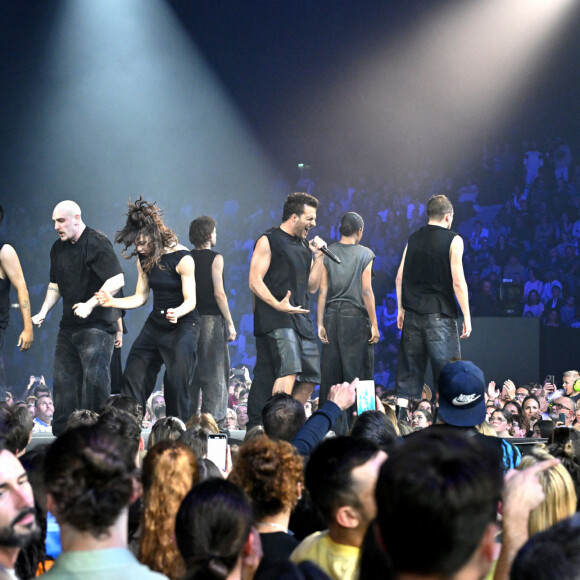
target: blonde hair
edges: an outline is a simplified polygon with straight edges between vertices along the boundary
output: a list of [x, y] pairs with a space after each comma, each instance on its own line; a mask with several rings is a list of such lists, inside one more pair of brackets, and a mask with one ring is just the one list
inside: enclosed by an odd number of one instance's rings
[[[528, 532], [530, 536], [546, 529], [560, 521], [576, 513], [577, 497], [573, 481], [569, 473], [563, 465], [559, 464], [538, 473], [538, 478], [543, 489], [545, 497], [544, 501], [529, 514]], [[530, 454], [523, 457], [517, 469], [524, 469], [547, 459], [554, 457], [548, 453], [547, 448], [543, 445], [535, 445]]]
[[482, 434], [488, 436], [492, 436], [496, 437], [497, 433], [495, 431], [487, 421], [484, 421], [478, 425], [475, 426], [475, 429]]

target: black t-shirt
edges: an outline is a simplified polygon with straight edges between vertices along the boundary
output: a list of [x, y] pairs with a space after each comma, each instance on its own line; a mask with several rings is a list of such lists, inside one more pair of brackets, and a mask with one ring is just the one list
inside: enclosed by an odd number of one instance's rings
[[260, 575], [268, 570], [268, 568], [277, 562], [289, 560], [290, 556], [294, 549], [298, 546], [299, 542], [293, 535], [280, 531], [271, 533], [260, 533], [263, 555], [260, 565], [256, 573], [256, 578], [259, 579]]
[[[10, 281], [7, 276], [6, 278], [0, 278], [0, 330], [6, 329], [8, 325], [9, 321], [10, 307]], [[7, 242], [0, 240], [0, 251]]]
[[[291, 291], [290, 302], [293, 306], [300, 306], [305, 309], [309, 309], [308, 280], [311, 268], [312, 254], [306, 241], [286, 233], [279, 226], [269, 230], [264, 234], [268, 239], [271, 251], [271, 259], [269, 268], [264, 278], [264, 282], [274, 297], [280, 301], [284, 298], [289, 290]], [[312, 324], [308, 314], [290, 314], [276, 310], [255, 296], [254, 327], [254, 336], [262, 336], [278, 328], [294, 328], [302, 338], [315, 338]]]
[[195, 249], [190, 251], [195, 263], [196, 294], [197, 302], [196, 307], [200, 315], [222, 315], [215, 298], [213, 281], [212, 276], [212, 265], [218, 253], [209, 249], [197, 250]]
[[[190, 255], [188, 250], [179, 250], [174, 252], [168, 253], [162, 256], [158, 265], [154, 266], [148, 274], [149, 287], [153, 292], [153, 310], [150, 316], [151, 320], [158, 323], [161, 327], [173, 328], [176, 326], [167, 320], [165, 316], [168, 308], [178, 308], [184, 301], [181, 276], [176, 270], [179, 263], [184, 257]], [[195, 322], [198, 316], [195, 310], [177, 319], [177, 324], [181, 324]], [[144, 259], [140, 255], [139, 259]]]
[[114, 252], [112, 244], [105, 235], [90, 228], [86, 227], [76, 243], [58, 240], [53, 244], [50, 255], [51, 259], [50, 282], [58, 285], [63, 301], [63, 315], [60, 324], [61, 328], [71, 329], [85, 327], [99, 328], [108, 332], [116, 332], [115, 322], [120, 312], [116, 309], [96, 306], [86, 320], [75, 316], [72, 308], [74, 304], [87, 302], [101, 288], [105, 281], [123, 272], [118, 259]]

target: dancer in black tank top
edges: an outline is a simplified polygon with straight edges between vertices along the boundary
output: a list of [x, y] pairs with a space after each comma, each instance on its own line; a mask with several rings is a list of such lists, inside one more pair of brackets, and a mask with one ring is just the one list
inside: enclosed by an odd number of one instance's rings
[[115, 298], [105, 291], [97, 292], [97, 298], [101, 306], [128, 309], [137, 308], [147, 302], [151, 290], [153, 290], [153, 309], [130, 351], [123, 377], [122, 394], [131, 396], [139, 401], [145, 409], [147, 399], [154, 387], [155, 378], [163, 363], [166, 368], [164, 383], [167, 415], [179, 417], [186, 422], [189, 417], [189, 385], [196, 365], [197, 321], [194, 264], [188, 249], [180, 245], [174, 232], [163, 224], [158, 207], [139, 198], [134, 205], [130, 203], [126, 226], [116, 234], [115, 242], [124, 244], [125, 250], [134, 245], [134, 250], [126, 258], [138, 256], [137, 264], [138, 278], [135, 294], [124, 298]]
[[436, 392], [440, 370], [452, 359], [461, 357], [457, 324], [458, 313], [456, 297], [464, 318], [461, 338], [468, 338], [471, 332], [471, 321], [468, 299], [468, 291], [462, 264], [463, 241], [460, 235], [450, 229], [453, 219], [453, 205], [443, 194], [431, 198], [427, 204], [428, 224], [411, 235], [406, 246], [396, 279], [398, 306], [397, 328], [402, 329], [396, 378], [396, 392], [401, 399], [421, 398], [427, 364], [430, 360]]

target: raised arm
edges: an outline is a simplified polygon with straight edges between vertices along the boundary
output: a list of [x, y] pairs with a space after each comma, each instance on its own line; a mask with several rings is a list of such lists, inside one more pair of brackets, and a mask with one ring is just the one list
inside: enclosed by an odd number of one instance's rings
[[44, 321], [49, 311], [56, 305], [59, 300], [61, 296], [59, 289], [58, 284], [49, 282], [46, 295], [42, 306], [40, 310], [36, 315], [31, 318], [33, 325], [40, 327]]
[[181, 276], [182, 286], [182, 291], [184, 299], [183, 303], [176, 308], [168, 308], [166, 318], [171, 322], [175, 324], [179, 318], [194, 310], [196, 305], [195, 263], [191, 255], [186, 255], [181, 259], [176, 268], [177, 273]]
[[[75, 315], [81, 318], [87, 318], [92, 312], [95, 307], [99, 305], [99, 303], [96, 294], [84, 303], [77, 303], [73, 305], [73, 311]], [[124, 286], [124, 274], [120, 273], [106, 280], [101, 287], [100, 291], [104, 291], [114, 295], [118, 290]]]
[[17, 345], [21, 351], [29, 349], [33, 341], [33, 329], [29, 296], [25, 280], [17, 253], [12, 246], [5, 244], [0, 251], [0, 264], [12, 286], [16, 289], [21, 313], [23, 320], [23, 330], [19, 337]]
[[326, 267], [323, 265], [318, 297], [317, 316], [318, 336], [323, 343], [328, 343], [327, 333], [323, 323], [324, 317], [324, 312], [326, 303], [328, 288], [328, 273]]
[[306, 313], [310, 311], [299, 306], [293, 306], [290, 302], [290, 289], [286, 294], [285, 298], [279, 301], [275, 298], [267, 287], [263, 280], [269, 268], [271, 259], [271, 250], [267, 236], [262, 236], [256, 244], [250, 265], [249, 278], [249, 287], [253, 294], [267, 304], [276, 310], [293, 314]]
[[149, 297], [150, 290], [149, 288], [148, 275], [143, 271], [139, 260], [136, 261], [138, 275], [136, 289], [134, 294], [130, 296], [119, 298], [113, 297], [113, 293], [103, 287], [95, 294], [95, 298], [100, 306], [105, 307], [110, 307], [122, 309], [134, 309], [139, 307], [146, 303]]
[[368, 342], [371, 344], [375, 344], [379, 341], [380, 335], [376, 316], [375, 299], [372, 287], [372, 267], [373, 261], [371, 260], [363, 272], [362, 277], [362, 296], [371, 324], [371, 337]]
[[215, 298], [221, 313], [225, 320], [227, 325], [227, 335], [226, 340], [230, 342], [236, 339], [236, 332], [229, 308], [229, 307], [223, 284], [223, 277], [224, 261], [222, 256], [219, 253], [215, 258], [212, 264], [212, 268], [211, 272]]
[[313, 257], [308, 282], [308, 293], [315, 293], [319, 288], [322, 276], [323, 264], [323, 258], [324, 256], [321, 250], [311, 241], [309, 241], [309, 247], [313, 253]]
[[471, 317], [468, 300], [468, 290], [463, 268], [462, 259], [464, 247], [463, 239], [458, 235], [453, 238], [450, 248], [450, 261], [453, 284], [455, 294], [464, 318], [463, 325], [463, 331], [460, 338], [468, 338], [472, 330], [471, 321]]
[[406, 246], [404, 251], [400, 265], [397, 273], [396, 280], [396, 290], [398, 307], [397, 324], [398, 329], [402, 330], [404, 322], [404, 316], [405, 312], [402, 303], [402, 288], [403, 274], [406, 255], [408, 245]]

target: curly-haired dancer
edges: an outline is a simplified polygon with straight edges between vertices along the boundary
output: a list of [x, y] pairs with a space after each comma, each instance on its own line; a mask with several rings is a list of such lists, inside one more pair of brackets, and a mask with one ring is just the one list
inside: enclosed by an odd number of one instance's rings
[[[138, 308], [147, 302], [151, 288], [153, 292], [153, 309], [129, 353], [123, 378], [123, 393], [137, 399], [145, 409], [147, 399], [154, 387], [151, 377], [155, 377], [164, 363], [166, 368], [164, 384], [167, 414], [187, 420], [189, 409], [188, 385], [192, 378], [196, 362], [197, 328], [196, 295], [194, 269], [194, 262], [187, 248], [179, 244], [176, 234], [162, 222], [160, 208], [140, 198], [134, 203], [130, 203], [125, 227], [116, 234], [115, 242], [124, 245], [123, 256], [128, 259], [138, 255], [137, 265], [138, 277], [135, 295], [115, 299], [106, 289], [96, 293], [100, 306], [127, 309]], [[129, 255], [125, 252], [131, 246], [135, 247]]]

